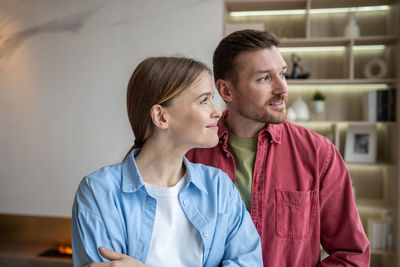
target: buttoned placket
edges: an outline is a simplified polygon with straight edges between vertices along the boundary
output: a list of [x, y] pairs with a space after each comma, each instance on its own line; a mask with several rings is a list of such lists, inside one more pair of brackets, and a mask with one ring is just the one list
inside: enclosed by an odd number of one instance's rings
[[258, 138], [256, 157], [253, 172], [252, 188], [251, 199], [251, 210], [250, 214], [257, 230], [260, 235], [263, 233], [262, 228], [262, 221], [264, 209], [261, 207], [263, 206], [264, 192], [266, 191], [265, 184], [267, 177], [265, 177], [265, 171], [263, 167], [268, 160], [268, 156], [274, 142], [272, 138], [268, 132], [264, 131], [259, 133]]
[[[235, 176], [231, 177], [233, 183], [235, 184], [236, 182], [236, 167], [234, 159], [232, 155], [228, 150], [227, 148], [228, 138], [228, 134], [227, 132], [223, 134], [220, 139], [221, 148], [222, 150], [225, 154], [226, 159], [233, 165], [234, 175]], [[230, 175], [229, 172], [228, 175]]]
[[203, 264], [208, 257], [209, 251], [211, 246], [210, 229], [208, 229], [210, 226], [208, 222], [205, 218], [199, 211], [192, 203], [194, 202], [190, 198], [190, 189], [186, 188], [179, 193], [178, 197], [182, 208], [184, 212], [189, 220], [199, 233], [201, 237], [203, 244]]

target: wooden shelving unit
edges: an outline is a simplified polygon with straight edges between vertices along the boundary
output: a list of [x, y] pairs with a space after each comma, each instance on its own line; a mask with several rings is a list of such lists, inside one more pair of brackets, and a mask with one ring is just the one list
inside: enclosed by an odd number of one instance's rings
[[[352, 176], [357, 206], [367, 234], [369, 233], [368, 224], [369, 219], [382, 219], [389, 215], [394, 218], [393, 241], [393, 249], [372, 249], [371, 266], [400, 266], [400, 240], [399, 236], [400, 190], [400, 95], [399, 91], [400, 81], [400, 1], [389, 0], [263, 0], [225, 0], [225, 25], [230, 25], [229, 30], [247, 28], [264, 26], [265, 30], [273, 32], [280, 38], [281, 52], [291, 71], [291, 54], [295, 53], [300, 56], [303, 70], [312, 74], [309, 79], [289, 79], [289, 106], [300, 95], [311, 109], [311, 96], [317, 89], [327, 94], [325, 117], [297, 123], [328, 137], [337, 147], [340, 153], [344, 155], [347, 127], [355, 125], [371, 125], [377, 127], [377, 162], [372, 164], [354, 163], [346, 163]], [[397, 88], [397, 109], [395, 122], [371, 122], [363, 120], [364, 95], [373, 89], [386, 90], [392, 88]], [[362, 12], [355, 11], [357, 22], [361, 33], [360, 37], [354, 38], [343, 37], [343, 31], [347, 21], [347, 13], [330, 13], [318, 14], [314, 9], [367, 7], [370, 6], [388, 6], [386, 10]], [[376, 56], [384, 60], [388, 70], [385, 76], [380, 78], [366, 78], [363, 71], [365, 64]], [[289, 11], [297, 14], [278, 15], [270, 13], [259, 15], [233, 16], [231, 12], [244, 11]], [[290, 52], [290, 48], [298, 49], [304, 47], [341, 47], [337, 52]], [[360, 46], [378, 46], [378, 50], [360, 51]]]

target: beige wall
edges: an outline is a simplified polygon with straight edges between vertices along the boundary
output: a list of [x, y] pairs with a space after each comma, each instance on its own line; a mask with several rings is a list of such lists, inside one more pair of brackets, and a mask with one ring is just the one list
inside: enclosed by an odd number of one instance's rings
[[197, 1], [191, 0], [119, 0], [111, 1], [88, 0], [84, 1], [37, 0], [33, 1], [0, 1], [0, 213], [69, 216], [76, 187], [83, 176], [105, 165], [121, 160], [133, 140], [125, 109], [125, 88], [130, 75], [136, 64], [147, 56], [181, 54], [197, 58], [211, 66], [212, 52], [222, 36], [222, 0]]

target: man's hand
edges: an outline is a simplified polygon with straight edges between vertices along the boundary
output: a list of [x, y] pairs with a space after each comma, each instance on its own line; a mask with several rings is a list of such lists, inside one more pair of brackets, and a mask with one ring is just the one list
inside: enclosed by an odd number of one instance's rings
[[145, 265], [138, 260], [132, 258], [127, 255], [118, 253], [114, 251], [106, 249], [107, 248], [101, 247], [98, 249], [102, 256], [110, 260], [110, 262], [106, 262], [92, 263], [86, 265], [83, 267], [125, 267], [123, 266], [130, 267], [144, 267]]

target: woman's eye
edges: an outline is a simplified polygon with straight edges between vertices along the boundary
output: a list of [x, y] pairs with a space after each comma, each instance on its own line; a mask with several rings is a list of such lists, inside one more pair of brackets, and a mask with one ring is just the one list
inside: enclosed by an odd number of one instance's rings
[[209, 102], [209, 98], [208, 97], [204, 99], [201, 101], [201, 104], [205, 104]]

